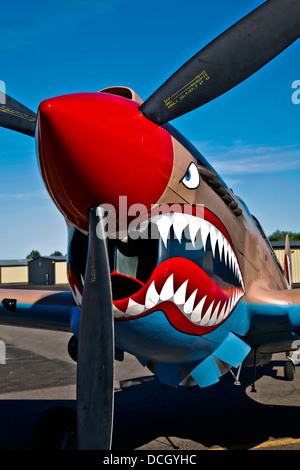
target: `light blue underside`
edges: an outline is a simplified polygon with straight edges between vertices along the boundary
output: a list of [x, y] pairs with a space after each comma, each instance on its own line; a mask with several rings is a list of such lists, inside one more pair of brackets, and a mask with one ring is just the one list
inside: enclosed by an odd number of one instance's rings
[[[225, 323], [212, 332], [202, 336], [189, 335], [176, 330], [169, 322], [163, 311], [158, 311], [140, 318], [132, 320], [115, 322], [115, 335], [116, 343], [120, 348], [137, 356], [144, 365], [149, 359], [155, 363], [155, 372], [162, 381], [176, 387], [180, 382], [183, 370], [187, 370], [200, 387], [205, 387], [217, 382], [222, 374], [231, 367], [237, 368], [243, 361], [250, 351], [250, 347], [243, 339], [249, 331], [255, 329], [257, 324], [257, 334], [267, 329], [272, 339], [272, 327], [274, 331], [274, 338], [278, 321], [284, 322], [290, 331], [300, 332], [300, 305], [278, 305], [250, 304], [240, 301], [234, 311]], [[280, 343], [277, 350], [281, 350]]]
[[[231, 367], [238, 367], [250, 351], [250, 347], [246, 343], [251, 338], [253, 344], [261, 345], [265, 342], [273, 342], [274, 351], [282, 351], [281, 336], [285, 331], [284, 339], [297, 339], [300, 332], [300, 305], [290, 305], [249, 304], [241, 300], [227, 321], [210, 333], [202, 336], [185, 334], [173, 327], [162, 310], [157, 311], [143, 317], [122, 321], [115, 321], [115, 342], [119, 348], [136, 356], [144, 366], [150, 361], [155, 365], [155, 372], [161, 381], [176, 387], [181, 382], [184, 371], [188, 371], [195, 381], [202, 387], [208, 386], [218, 381], [221, 375]], [[10, 321], [17, 324], [28, 323], [42, 328], [59, 329], [67, 330], [69, 326], [74, 335], [78, 337], [80, 310], [74, 306], [58, 307], [54, 306], [18, 304], [17, 313], [8, 312], [2, 305], [0, 309], [0, 323], [6, 323]]]
[[188, 371], [199, 386], [205, 387], [217, 382], [223, 373], [219, 366], [220, 362], [230, 366], [237, 367], [244, 360], [251, 348], [229, 330], [231, 322], [227, 322], [213, 332], [203, 336], [191, 335], [180, 332], [171, 325], [163, 311], [159, 310], [143, 317], [129, 320], [115, 322], [115, 340], [118, 347], [138, 357], [141, 363], [145, 365], [149, 361], [155, 364], [155, 372], [161, 381], [169, 385], [176, 386], [181, 382], [183, 371]]

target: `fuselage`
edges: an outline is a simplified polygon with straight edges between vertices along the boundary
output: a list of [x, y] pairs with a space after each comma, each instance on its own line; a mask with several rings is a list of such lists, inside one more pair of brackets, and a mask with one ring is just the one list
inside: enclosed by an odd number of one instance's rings
[[227, 337], [232, 323], [238, 321], [237, 306], [240, 302], [252, 302], [256, 295], [257, 280], [268, 289], [280, 291], [287, 288], [287, 281], [272, 250], [259, 225], [245, 205], [232, 191], [197, 150], [170, 125], [157, 126], [146, 119], [139, 110], [140, 102], [113, 94], [109, 91], [54, 98], [42, 103], [39, 110], [37, 144], [41, 173], [50, 195], [65, 218], [69, 228], [68, 271], [70, 287], [80, 308], [84, 281], [87, 251], [88, 211], [89, 207], [102, 206], [107, 210], [107, 237], [112, 285], [116, 345], [140, 358], [146, 364], [175, 364], [177, 382], [181, 382], [194, 367], [214, 352]]

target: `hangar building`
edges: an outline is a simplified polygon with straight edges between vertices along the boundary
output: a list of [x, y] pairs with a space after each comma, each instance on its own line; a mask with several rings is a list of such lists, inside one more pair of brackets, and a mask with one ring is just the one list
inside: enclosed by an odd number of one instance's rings
[[28, 278], [29, 284], [44, 285], [52, 285], [67, 284], [67, 277], [66, 256], [42, 256], [35, 259], [28, 260]]
[[0, 260], [0, 284], [7, 284], [12, 283], [16, 284], [21, 283], [28, 283], [28, 260], [24, 259], [19, 259], [15, 260]]
[[[291, 271], [292, 277], [293, 287], [300, 287], [300, 241], [290, 241], [291, 257]], [[284, 270], [285, 242], [277, 241], [279, 242], [271, 242], [271, 244], [278, 260]]]
[[[67, 265], [65, 256], [43, 256], [32, 260], [23, 259], [9, 260], [0, 260], [0, 284], [20, 284], [52, 285], [67, 284]], [[290, 241], [291, 255], [291, 265], [292, 271], [293, 287], [300, 287], [300, 242], [294, 241]], [[284, 264], [285, 242], [271, 242], [272, 247], [283, 269]]]

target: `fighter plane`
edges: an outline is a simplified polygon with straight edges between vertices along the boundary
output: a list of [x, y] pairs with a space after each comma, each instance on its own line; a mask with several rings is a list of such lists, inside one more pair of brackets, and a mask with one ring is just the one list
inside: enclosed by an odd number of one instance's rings
[[71, 292], [62, 293], [9, 291], [1, 290], [2, 306], [0, 316], [1, 323], [67, 330], [73, 333], [71, 355], [77, 359], [77, 428], [79, 449], [110, 449], [112, 433], [114, 358], [126, 352], [135, 356], [163, 382], [175, 387], [188, 386], [209, 387], [230, 370], [248, 365], [255, 366], [269, 361], [273, 353], [298, 349], [300, 338], [300, 290], [292, 289], [288, 270], [283, 271], [258, 221], [249, 211], [244, 201], [235, 194], [199, 151], [168, 122], [201, 106], [233, 88], [266, 64], [300, 36], [300, 4], [298, 0], [268, 0], [219, 36], [187, 62], [144, 102], [132, 89], [122, 86], [103, 89], [99, 92], [64, 95], [44, 100], [36, 113], [10, 97], [0, 107], [0, 125], [35, 138], [40, 172], [52, 200], [64, 217], [68, 228], [68, 276]]

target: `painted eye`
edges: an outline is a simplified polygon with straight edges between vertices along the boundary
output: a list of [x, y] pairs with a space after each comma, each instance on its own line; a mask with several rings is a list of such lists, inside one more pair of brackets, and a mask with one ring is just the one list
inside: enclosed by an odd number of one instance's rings
[[199, 186], [200, 180], [198, 169], [195, 163], [192, 162], [189, 166], [184, 176], [181, 181], [188, 189], [195, 189]]

